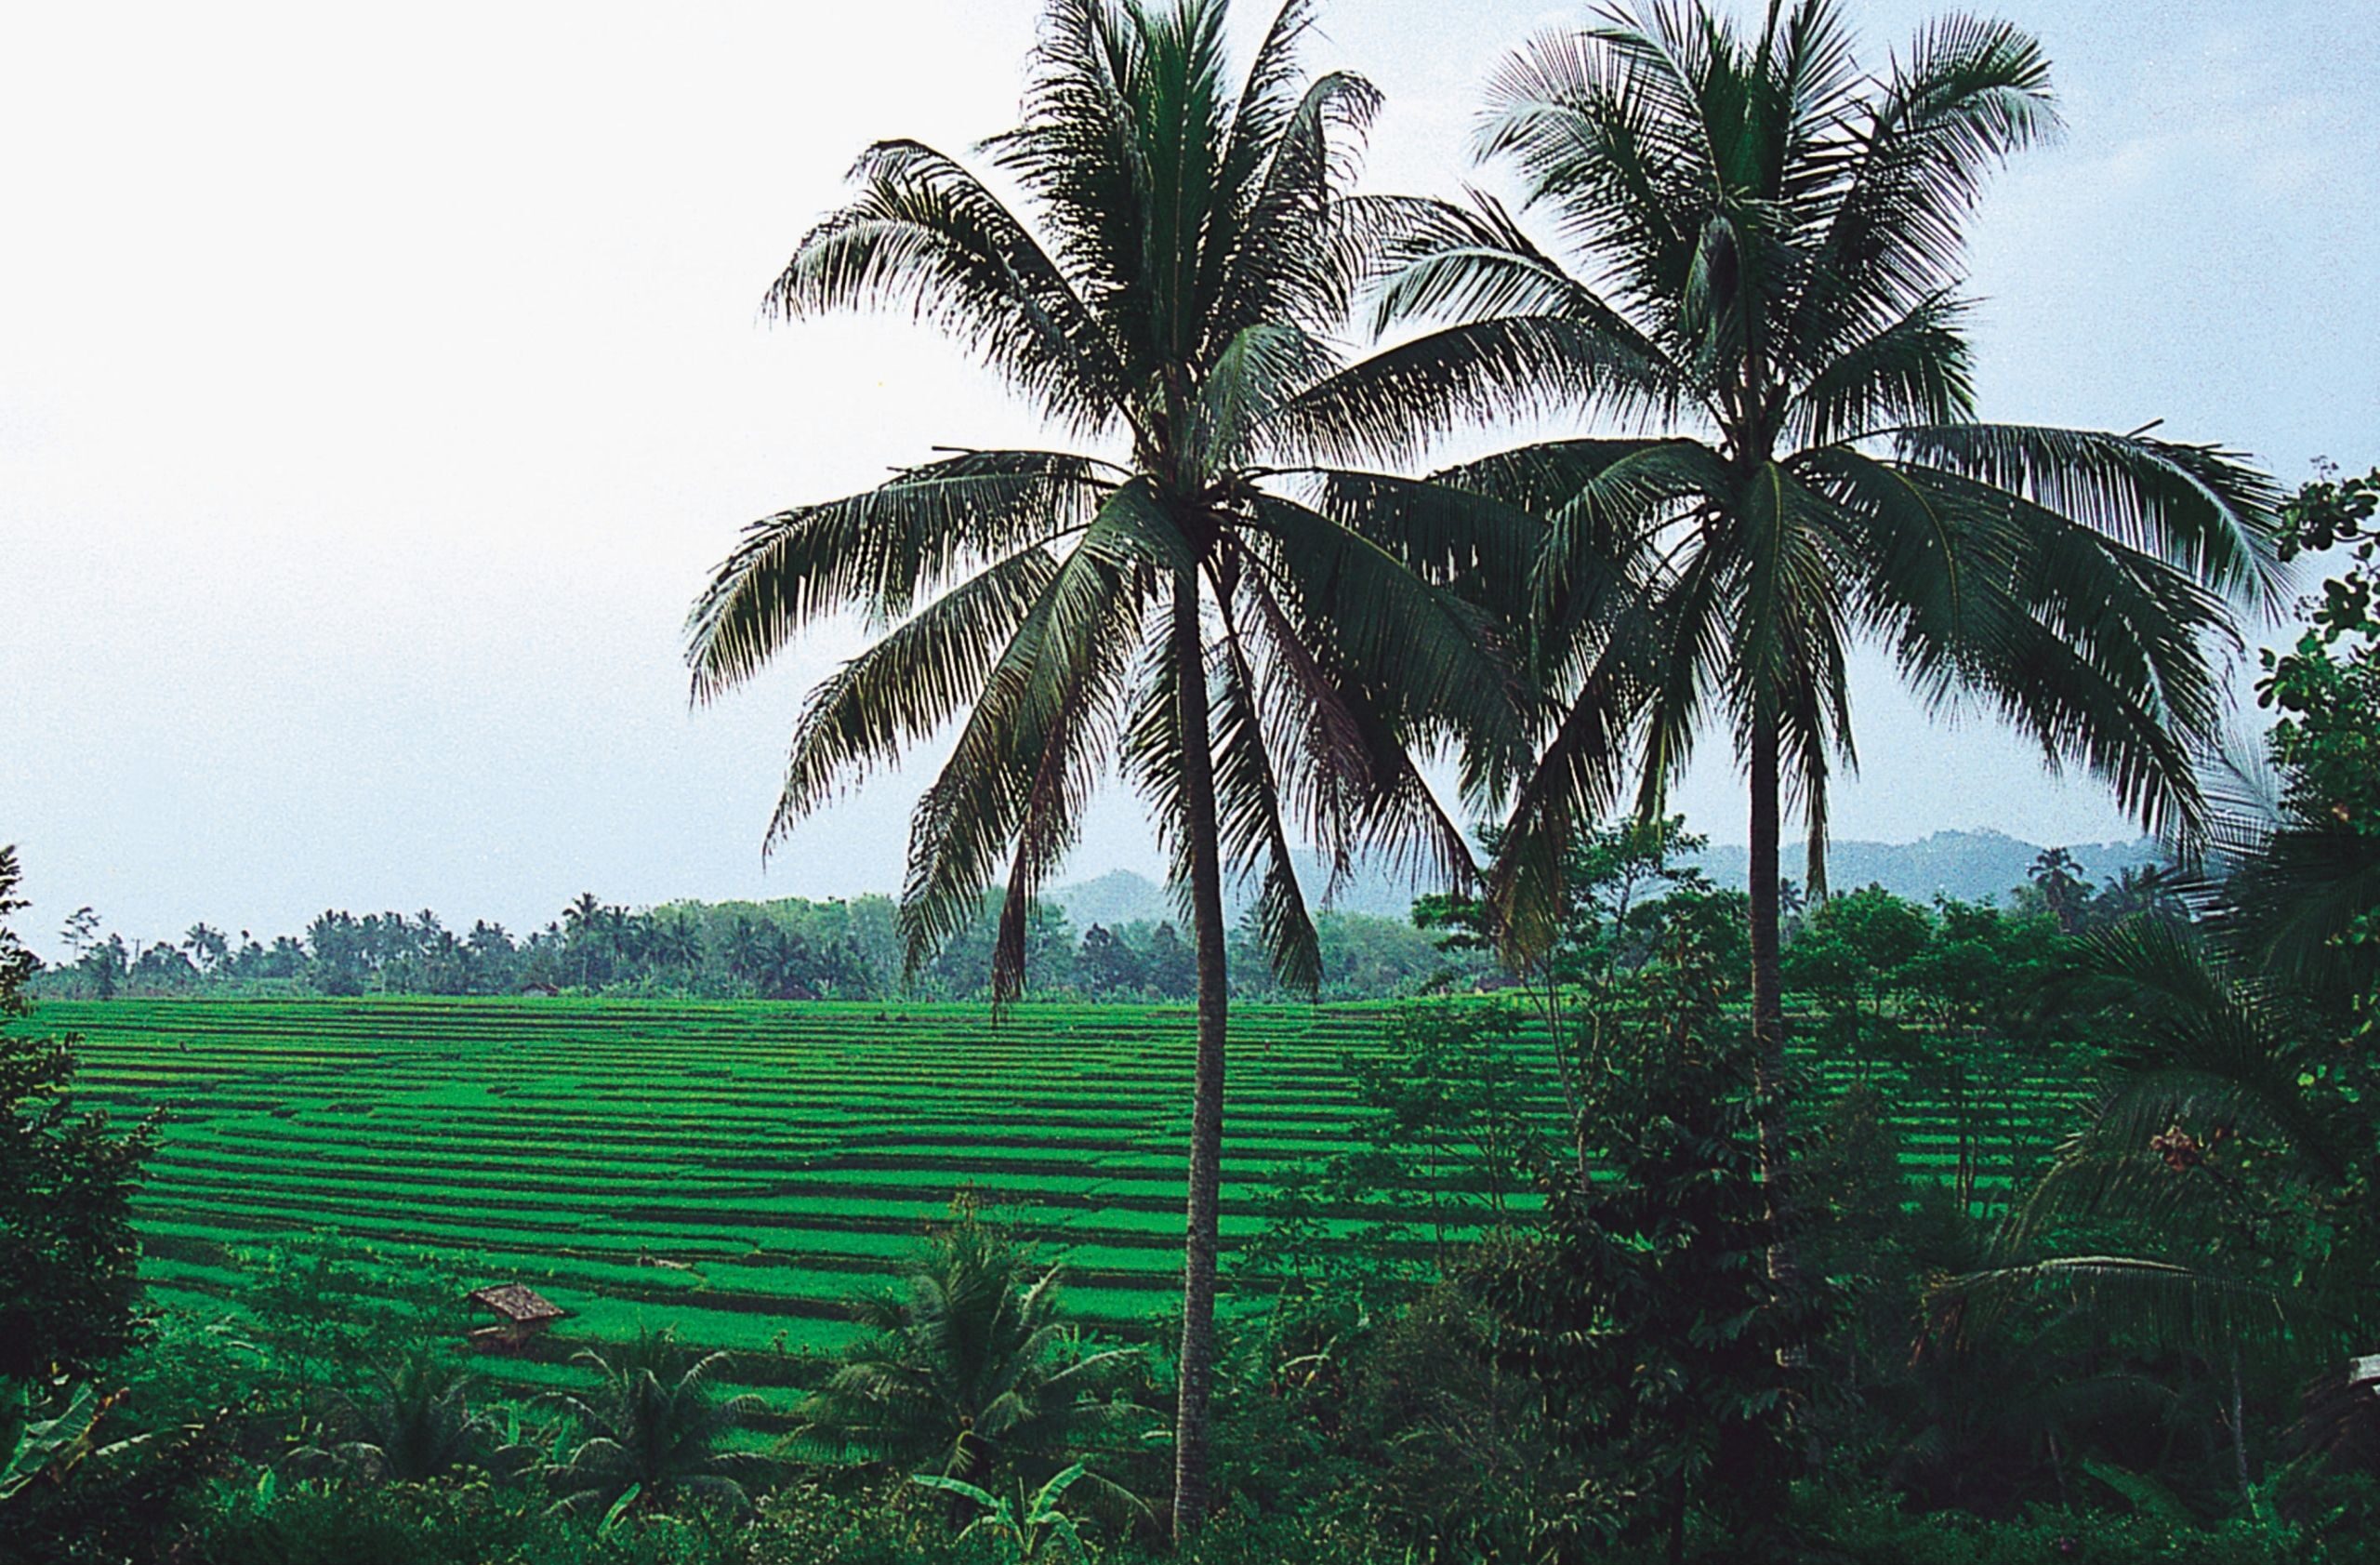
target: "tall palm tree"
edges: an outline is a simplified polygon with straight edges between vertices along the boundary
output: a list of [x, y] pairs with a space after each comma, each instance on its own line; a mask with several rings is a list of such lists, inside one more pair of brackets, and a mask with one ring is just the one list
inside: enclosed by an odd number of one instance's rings
[[1484, 793], [1506, 786], [1520, 737], [1482, 616], [1430, 576], [1421, 544], [1386, 545], [1367, 526], [1362, 497], [1431, 486], [1316, 470], [1313, 416], [1290, 411], [1339, 365], [1330, 338], [1366, 270], [1364, 233], [1341, 198], [1377, 93], [1346, 73], [1305, 83], [1296, 61], [1312, 7], [1289, 0], [1266, 33], [1237, 91], [1227, 81], [1223, 0], [1051, 0], [1019, 125], [981, 150], [1028, 198], [1029, 223], [959, 161], [912, 140], [878, 143], [853, 167], [857, 194], [804, 237], [768, 299], [782, 317], [886, 305], [934, 323], [1001, 374], [1056, 429], [1110, 453], [961, 450], [854, 497], [800, 507], [753, 524], [690, 617], [690, 654], [698, 700], [733, 687], [823, 617], [855, 606], [884, 633], [814, 691], [799, 722], [771, 841], [849, 781], [962, 716], [954, 750], [916, 810], [900, 916], [912, 968], [975, 917], [983, 889], [1004, 869], [1006, 888], [992, 966], [997, 999], [1019, 989], [1035, 894], [1075, 841], [1084, 802], [1113, 762], [1150, 802], [1196, 935], [1198, 1015], [1189, 1165], [1174, 1527], [1186, 1533], [1204, 1511], [1227, 1000], [1223, 887], [1226, 869], [1253, 877], [1263, 944], [1284, 980], [1311, 992], [1318, 976], [1317, 942], [1289, 855], [1294, 829], [1339, 857], [1388, 845], [1454, 875], [1469, 868], [1462, 838], [1418, 776], [1410, 747], [1461, 741], [1467, 784]]
[[2197, 834], [2205, 813], [2191, 758], [2225, 709], [2220, 665], [2235, 601], [2278, 598], [2272, 485], [2226, 452], [2150, 436], [1978, 422], [1964, 320], [1962, 225], [1993, 167], [2057, 130], [2045, 59], [2034, 39], [1999, 21], [1943, 18], [1877, 73], [1859, 68], [1834, 0], [1778, 1], [1751, 32], [1704, 5], [1659, 4], [1535, 41], [1496, 73], [1477, 150], [1511, 166], [1570, 265], [1494, 200], [1404, 204], [1395, 217], [1398, 267], [1380, 295], [1379, 322], [1423, 327], [1300, 406], [1315, 428], [1360, 432], [1347, 451], [1410, 456], [1450, 427], [1497, 411], [1580, 416], [1623, 434], [1539, 443], [1439, 475], [1514, 502], [1538, 519], [1538, 552], [1511, 608], [1530, 626], [1518, 649], [1540, 695], [1537, 749], [1488, 897], [1523, 951], [1546, 938], [1566, 836], [1631, 790], [1653, 812], [1706, 726], [1726, 731], [1748, 776], [1752, 1019], [1767, 1102], [1763, 1165], [1778, 1239], [1771, 1267], [1790, 1280], [1778, 933], [1781, 816], [1797, 802], [1809, 835], [1808, 893], [1823, 896], [1827, 787], [1834, 768], [1857, 765], [1846, 674], [1855, 643], [1882, 644], [1928, 707], [1981, 706], [2039, 741], [2049, 761], [2086, 766], [2150, 828]]

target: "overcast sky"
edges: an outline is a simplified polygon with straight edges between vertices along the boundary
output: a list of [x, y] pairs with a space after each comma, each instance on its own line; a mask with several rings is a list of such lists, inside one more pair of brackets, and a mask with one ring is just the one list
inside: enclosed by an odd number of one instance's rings
[[[958, 152], [1012, 122], [1036, 9], [1026, 1], [608, 7], [223, 4], [20, 7], [0, 74], [0, 840], [19, 842], [37, 906], [20, 922], [45, 950], [65, 911], [86, 902], [128, 937], [173, 935], [196, 919], [267, 935], [334, 905], [541, 923], [581, 889], [620, 901], [891, 889], [922, 764], [810, 824], [763, 870], [758, 846], [800, 693], [857, 643], [830, 632], [723, 706], [690, 712], [679, 647], [684, 607], [747, 516], [864, 487], [933, 446], [1030, 440], [1031, 420], [951, 348], [897, 320], [766, 326], [758, 299], [866, 141], [907, 134]], [[2072, 134], [2001, 179], [1974, 227], [1982, 393], [1988, 417], [2165, 431], [2244, 447], [2292, 484], [2321, 455], [2360, 469], [2380, 458], [2372, 214], [2380, 201], [2367, 72], [2380, 53], [2380, 6], [2033, 0], [2002, 9], [2045, 38]], [[2074, 842], [2131, 834], [2088, 780], [2059, 781], [1987, 723], [1930, 726], [1871, 669], [1857, 692], [1864, 776], [1835, 794], [1837, 835], [1900, 840], [1955, 826]], [[1524, 4], [1333, 0], [1310, 62], [1368, 73], [1388, 94], [1368, 167], [1372, 188], [1451, 192], [1481, 79], [1504, 51], [1581, 11]], [[1136, 805], [1103, 803], [1075, 872], [1156, 866]], [[1742, 841], [1739, 781], [1718, 761], [1693, 776], [1680, 802], [1719, 841]], [[1936, 7], [1881, 0], [1852, 7], [1875, 60]]]

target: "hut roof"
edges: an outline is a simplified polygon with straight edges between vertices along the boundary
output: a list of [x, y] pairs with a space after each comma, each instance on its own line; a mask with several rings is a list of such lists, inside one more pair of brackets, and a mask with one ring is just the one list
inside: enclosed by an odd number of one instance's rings
[[568, 1313], [526, 1286], [519, 1283], [509, 1283], [475, 1290], [468, 1295], [469, 1301], [518, 1323], [547, 1321], [562, 1318]]

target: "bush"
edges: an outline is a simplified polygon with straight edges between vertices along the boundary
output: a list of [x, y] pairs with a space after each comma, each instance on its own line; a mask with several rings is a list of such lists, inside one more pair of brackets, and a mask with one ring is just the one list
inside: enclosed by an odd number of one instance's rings
[[2205, 1528], [2146, 1516], [2095, 1510], [2076, 1512], [2039, 1509], [2013, 1520], [1987, 1521], [1958, 1512], [1910, 1513], [1881, 1498], [1853, 1498], [1805, 1491], [1796, 1506], [1809, 1565], [2162, 1565], [2184, 1559], [2194, 1565], [2290, 1565], [2350, 1559], [2356, 1556], [2326, 1554], [2316, 1541], [2272, 1535], [2245, 1521]]

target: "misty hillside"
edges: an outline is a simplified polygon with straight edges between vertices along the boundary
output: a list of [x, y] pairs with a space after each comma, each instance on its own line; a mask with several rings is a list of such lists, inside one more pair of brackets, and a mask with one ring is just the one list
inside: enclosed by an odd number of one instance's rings
[[[1940, 895], [1971, 902], [1997, 901], [2026, 882], [2029, 869], [2043, 847], [1997, 831], [1947, 830], [1907, 844], [1844, 840], [1831, 842], [1828, 859], [1829, 881], [1836, 892], [1877, 884], [1898, 895], [1924, 903]], [[2114, 877], [2122, 868], [2158, 865], [2164, 856], [2155, 838], [2142, 838], [2132, 842], [2065, 845], [2094, 884]], [[1739, 890], [1747, 884], [1748, 848], [1716, 843], [1700, 855], [1700, 865], [1715, 883]], [[1789, 839], [1781, 855], [1783, 875], [1798, 882], [1802, 879], [1803, 851], [1800, 842]]]
[[[1998, 901], [2027, 880], [2027, 871], [2043, 847], [1997, 831], [1945, 830], [1907, 844], [1841, 839], [1831, 845], [1830, 879], [1837, 891], [1879, 884], [1898, 895], [1926, 903], [1940, 895], [1965, 901]], [[1180, 920], [1163, 886], [1133, 871], [1120, 869], [1051, 890], [1048, 899], [1064, 908], [1076, 928]], [[1359, 869], [1328, 904], [1334, 908], [1403, 920], [1415, 895], [1431, 888], [1379, 867]], [[2109, 880], [2123, 868], [2159, 864], [2162, 855], [2154, 838], [2128, 842], [2067, 845], [2089, 880]], [[1699, 864], [1715, 883], [1739, 890], [1746, 884], [1748, 849], [1739, 844], [1717, 844], [1699, 855]], [[1297, 862], [1302, 882], [1318, 903], [1328, 881], [1328, 869], [1317, 856], [1301, 853]], [[1784, 873], [1799, 882], [1803, 855], [1799, 842], [1790, 842], [1782, 856]], [[1252, 895], [1246, 887], [1227, 886], [1227, 915], [1236, 921]]]

